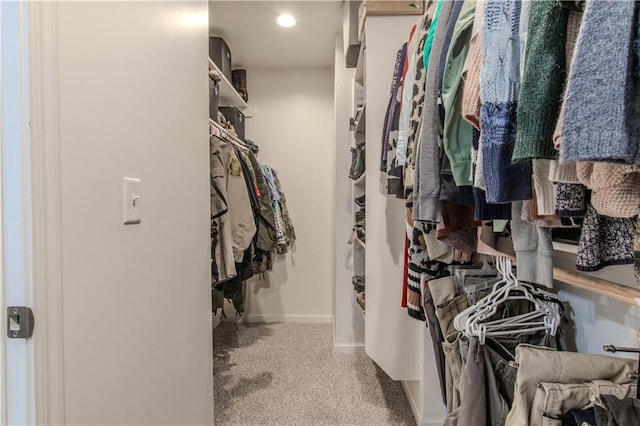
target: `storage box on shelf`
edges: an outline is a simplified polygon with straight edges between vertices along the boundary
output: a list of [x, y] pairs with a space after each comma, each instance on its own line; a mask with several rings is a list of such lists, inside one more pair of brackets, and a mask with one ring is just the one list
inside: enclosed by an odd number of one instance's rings
[[229, 80], [213, 61], [212, 59], [209, 59], [209, 74], [218, 81], [219, 89], [219, 106], [230, 107], [235, 107], [241, 110], [247, 109], [248, 105], [235, 89]]
[[424, 0], [417, 0], [413, 1], [407, 0], [365, 0], [359, 5], [358, 18], [358, 32], [361, 40], [364, 38], [365, 30], [365, 23], [368, 16], [383, 16], [406, 15], [420, 15], [424, 13]]

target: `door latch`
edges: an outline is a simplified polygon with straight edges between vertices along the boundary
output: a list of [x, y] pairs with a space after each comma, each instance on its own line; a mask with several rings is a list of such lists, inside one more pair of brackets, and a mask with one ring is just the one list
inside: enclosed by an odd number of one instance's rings
[[34, 317], [33, 312], [29, 307], [17, 306], [7, 307], [7, 334], [8, 338], [21, 339], [27, 339], [33, 336], [34, 322]]

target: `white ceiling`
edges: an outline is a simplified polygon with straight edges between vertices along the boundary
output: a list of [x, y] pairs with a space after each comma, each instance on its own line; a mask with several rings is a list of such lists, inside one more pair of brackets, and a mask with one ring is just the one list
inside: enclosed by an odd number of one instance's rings
[[[229, 45], [232, 56], [233, 67], [262, 68], [306, 68], [333, 67], [336, 35], [342, 30], [342, 0], [324, 0], [320, 1], [300, 0], [295, 1], [241, 0], [227, 1], [221, 0], [209, 0], [209, 21], [211, 35], [222, 36]], [[281, 28], [275, 22], [277, 15], [285, 12], [293, 14], [297, 21], [297, 25], [291, 28]]]

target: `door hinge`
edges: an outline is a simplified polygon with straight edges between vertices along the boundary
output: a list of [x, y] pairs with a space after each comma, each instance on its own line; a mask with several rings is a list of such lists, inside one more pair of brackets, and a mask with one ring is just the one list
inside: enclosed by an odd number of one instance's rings
[[7, 307], [7, 334], [8, 338], [19, 339], [27, 339], [33, 336], [34, 322], [34, 316], [31, 308], [22, 306], [13, 306], [11, 307]]

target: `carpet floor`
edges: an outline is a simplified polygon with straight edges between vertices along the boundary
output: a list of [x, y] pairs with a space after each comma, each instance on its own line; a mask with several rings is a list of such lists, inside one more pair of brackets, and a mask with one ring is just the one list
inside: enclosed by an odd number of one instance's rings
[[364, 353], [352, 354], [333, 353], [332, 326], [328, 324], [291, 324], [285, 323], [251, 324], [223, 323], [214, 331], [214, 424], [221, 426], [278, 425], [282, 426], [359, 425], [378, 426], [415, 425], [413, 414], [401, 384], [392, 380]]

